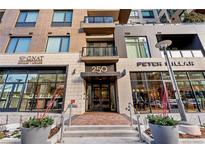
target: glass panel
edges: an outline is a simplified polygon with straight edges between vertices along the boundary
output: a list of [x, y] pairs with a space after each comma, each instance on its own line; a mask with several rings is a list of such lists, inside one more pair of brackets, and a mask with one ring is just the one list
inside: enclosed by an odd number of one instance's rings
[[162, 81], [148, 81], [148, 93], [150, 100], [150, 105], [153, 113], [154, 112], [158, 112], [156, 113], [162, 112], [162, 101], [161, 103], [162, 99], [164, 90]]
[[153, 72], [151, 73], [146, 73], [147, 77], [147, 80], [161, 80], [161, 76], [160, 72]]
[[3, 72], [0, 72], [0, 83], [3, 83], [5, 81], [7, 74]]
[[103, 23], [103, 17], [95, 17], [94, 21], [95, 19], [95, 23]]
[[137, 46], [133, 44], [128, 44], [127, 42], [126, 46], [127, 50], [127, 57], [130, 58], [137, 58], [141, 56], [137, 55], [140, 53], [137, 53]]
[[59, 12], [55, 11], [54, 14], [53, 18], [53, 22], [64, 22], [65, 12]]
[[36, 86], [36, 83], [26, 83], [24, 91], [23, 99], [21, 103], [20, 111], [27, 111], [32, 110], [35, 106], [36, 103], [34, 98]]
[[174, 73], [176, 80], [188, 80], [188, 76], [187, 76], [186, 72], [176, 72]]
[[167, 106], [167, 110], [168, 109], [172, 112], [178, 112], [178, 105], [176, 101], [175, 94], [174, 92], [172, 83], [169, 81], [165, 81], [164, 84], [164, 89], [165, 87], [167, 92], [168, 98], [167, 97], [165, 92], [162, 92], [162, 100], [166, 101], [168, 102]]
[[173, 57], [182, 57], [180, 51], [171, 51], [172, 58]]
[[204, 80], [204, 76], [202, 72], [188, 72], [190, 77], [190, 79], [203, 80]]
[[27, 12], [20, 12], [19, 19], [18, 17], [18, 22], [25, 22], [26, 16], [27, 16]]
[[87, 90], [86, 94], [87, 92], [86, 97], [86, 111], [88, 111], [92, 109], [92, 95], [91, 97], [92, 91], [92, 86], [91, 85], [87, 85]]
[[12, 94], [11, 101], [9, 107], [10, 108], [17, 108], [18, 104], [20, 100], [22, 88], [23, 88], [23, 84], [20, 84], [18, 83], [13, 85], [15, 86], [13, 93]]
[[195, 58], [196, 57], [204, 57], [201, 50], [193, 50], [192, 52]]
[[38, 12], [28, 12], [28, 14], [26, 18], [25, 22], [36, 22], [37, 18]]
[[198, 104], [200, 109], [204, 112], [205, 110], [205, 81], [192, 81], [191, 84], [192, 82], [193, 89], [195, 93]]
[[117, 107], [116, 108], [116, 103], [115, 90], [115, 86], [116, 85], [112, 84], [110, 86], [110, 95], [111, 107], [111, 111], [116, 111]]
[[150, 57], [149, 50], [147, 42], [146, 37], [129, 37], [125, 38], [126, 43], [127, 53], [128, 58], [146, 58]]
[[182, 55], [182, 57], [193, 57], [192, 52], [190, 51], [181, 51]]
[[56, 80], [56, 74], [39, 74], [39, 82], [55, 82]]
[[143, 18], [154, 18], [154, 14], [153, 11], [147, 11], [143, 10], [145, 11], [141, 11]]
[[38, 74], [28, 74], [27, 82], [36, 82], [38, 77]]
[[19, 38], [19, 40], [16, 48], [15, 53], [24, 53], [28, 52], [31, 39], [32, 38]]
[[1, 100], [0, 103], [1, 101], [1, 106], [2, 108], [6, 108], [9, 102], [9, 99], [12, 93], [12, 90], [14, 85], [12, 84], [6, 84], [4, 90], [2, 94]]
[[7, 53], [14, 53], [18, 40], [18, 38], [11, 38], [9, 44], [8, 48], [7, 49]]
[[55, 37], [49, 37], [48, 39], [48, 43], [46, 52], [51, 53], [55, 53], [60, 51], [60, 48], [61, 38]]
[[61, 48], [61, 52], [68, 52], [69, 46], [69, 37], [63, 37], [62, 40]]
[[112, 23], [113, 21], [113, 17], [104, 17], [104, 22], [107, 23]]
[[58, 74], [57, 77], [57, 82], [64, 82], [66, 77], [66, 75], [64, 74]]
[[162, 76], [163, 80], [171, 80], [170, 76], [168, 72], [162, 72]]
[[7, 78], [6, 82], [17, 82], [22, 83], [20, 82], [25, 82], [27, 74], [9, 74]]
[[72, 22], [72, 11], [66, 11], [66, 17], [65, 21], [68, 22]]
[[140, 111], [142, 113], [146, 113], [150, 112], [149, 106], [150, 108], [149, 101], [148, 92], [146, 86], [147, 88], [146, 82], [144, 81], [131, 81], [132, 91], [133, 103], [137, 111]]

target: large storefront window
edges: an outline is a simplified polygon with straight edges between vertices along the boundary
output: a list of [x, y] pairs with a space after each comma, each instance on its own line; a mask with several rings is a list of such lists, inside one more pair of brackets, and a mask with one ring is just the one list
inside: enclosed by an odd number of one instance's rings
[[[158, 113], [162, 112], [162, 108], [163, 104], [162, 102], [165, 95], [164, 91], [166, 90], [168, 95], [167, 104], [167, 109], [171, 112], [178, 112], [178, 106], [176, 100], [175, 95], [171, 81], [168, 72], [163, 72], [141, 73], [131, 72], [130, 74], [132, 90], [133, 102], [137, 110], [143, 113], [151, 112]], [[175, 72], [175, 75], [181, 96], [186, 112], [192, 112], [205, 111], [205, 80], [203, 72]]]
[[[65, 82], [65, 71], [63, 70], [21, 70], [7, 70], [9, 71], [0, 72], [0, 111], [44, 111], [47, 107], [56, 89], [60, 86], [64, 86]], [[65, 94], [62, 94], [56, 98], [51, 110], [53, 112], [61, 112], [63, 107], [63, 95]]]
[[148, 46], [147, 38], [145, 37], [126, 37], [125, 40], [126, 44], [127, 56], [129, 58], [149, 58], [150, 56], [150, 54]]

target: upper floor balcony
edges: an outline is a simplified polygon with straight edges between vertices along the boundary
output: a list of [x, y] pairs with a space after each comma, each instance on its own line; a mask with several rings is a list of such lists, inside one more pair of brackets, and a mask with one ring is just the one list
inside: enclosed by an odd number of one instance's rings
[[86, 34], [107, 34], [105, 35], [113, 34], [114, 32], [115, 25], [114, 20], [115, 19], [111, 16], [86, 16], [84, 19], [84, 20], [81, 25], [81, 26], [84, 30]]
[[117, 48], [115, 47], [83, 47], [82, 49], [81, 60], [85, 62], [86, 63], [115, 63], [119, 60], [118, 51], [117, 53]]

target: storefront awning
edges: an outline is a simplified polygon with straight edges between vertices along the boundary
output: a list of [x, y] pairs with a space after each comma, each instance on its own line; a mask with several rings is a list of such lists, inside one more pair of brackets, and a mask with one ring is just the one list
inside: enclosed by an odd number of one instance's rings
[[114, 72], [100, 73], [86, 72], [81, 72], [81, 77], [86, 80], [91, 80], [106, 79], [104, 80], [108, 79], [112, 79], [115, 80], [121, 77], [121, 73], [119, 72]]

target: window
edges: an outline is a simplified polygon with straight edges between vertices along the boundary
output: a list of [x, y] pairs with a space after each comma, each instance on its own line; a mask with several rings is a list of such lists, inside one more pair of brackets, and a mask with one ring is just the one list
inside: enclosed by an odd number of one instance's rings
[[154, 18], [154, 14], [152, 10], [145, 10], [141, 11], [143, 18]]
[[38, 11], [20, 11], [20, 12], [17, 23], [16, 22], [16, 27], [34, 27], [36, 23], [38, 14]]
[[7, 53], [27, 53], [29, 50], [30, 43], [31, 41], [31, 37], [13, 37], [15, 38], [11, 38], [9, 44], [7, 48]]
[[[39, 70], [39, 69], [30, 70], [24, 69], [12, 69], [0, 71], [0, 79], [2, 75], [4, 80], [0, 81], [0, 112], [3, 111], [45, 111], [49, 103], [52, 98], [55, 91], [58, 87], [64, 87], [65, 83], [66, 76], [64, 67], [57, 70], [53, 69], [46, 70], [46, 69]], [[50, 112], [61, 112], [63, 108], [63, 93], [56, 98], [54, 103], [51, 108]]]
[[127, 37], [125, 38], [127, 53], [127, 57], [130, 58], [149, 58], [150, 56], [149, 48], [148, 47], [148, 43], [146, 37]]
[[46, 52], [49, 53], [53, 53], [64, 52], [68, 52], [69, 48], [70, 37], [50, 37], [49, 36], [48, 41]]
[[132, 10], [130, 14], [130, 17], [139, 18], [139, 15], [138, 10]]
[[71, 26], [72, 22], [72, 11], [70, 10], [59, 10], [57, 11], [58, 10], [54, 11], [53, 19], [52, 22], [52, 26]]
[[[130, 72], [131, 87], [133, 100], [133, 105], [135, 106], [136, 110], [142, 113], [147, 113], [151, 112], [154, 113], [158, 113], [162, 112], [163, 98], [164, 94], [164, 89], [166, 89], [168, 93], [167, 109], [171, 112], [175, 112], [178, 111], [178, 107], [175, 95], [170, 77], [168, 72]], [[205, 80], [203, 72], [175, 72], [175, 75], [182, 101], [187, 112], [194, 112], [198, 111], [198, 107], [203, 113], [205, 110], [204, 104], [205, 102]], [[141, 77], [144, 76], [144, 78]]]

